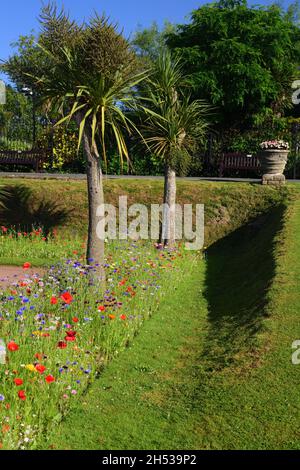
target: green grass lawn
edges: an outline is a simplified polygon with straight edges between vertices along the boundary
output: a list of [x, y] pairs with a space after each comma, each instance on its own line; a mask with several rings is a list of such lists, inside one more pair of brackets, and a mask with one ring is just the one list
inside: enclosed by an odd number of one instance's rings
[[162, 301], [158, 311], [145, 325], [130, 347], [111, 363], [91, 388], [80, 405], [76, 406], [43, 447], [75, 449], [300, 449], [300, 367], [291, 364], [292, 342], [300, 337], [300, 260], [300, 196], [297, 190], [288, 205], [280, 205], [248, 226], [240, 229], [212, 245], [207, 252], [205, 260], [195, 260], [184, 277]]

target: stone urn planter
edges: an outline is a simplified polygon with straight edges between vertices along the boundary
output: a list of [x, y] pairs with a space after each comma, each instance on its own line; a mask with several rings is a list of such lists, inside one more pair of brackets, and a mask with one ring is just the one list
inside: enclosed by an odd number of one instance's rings
[[262, 184], [269, 184], [280, 185], [285, 183], [285, 177], [283, 174], [287, 161], [289, 151], [288, 147], [288, 143], [281, 141], [269, 141], [261, 143], [261, 149], [258, 155], [262, 170]]

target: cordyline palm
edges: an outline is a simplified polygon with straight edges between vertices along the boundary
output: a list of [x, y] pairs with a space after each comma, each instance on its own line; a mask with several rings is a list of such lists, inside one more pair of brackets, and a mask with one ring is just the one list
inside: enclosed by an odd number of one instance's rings
[[153, 72], [142, 86], [144, 98], [141, 99], [144, 116], [141, 132], [149, 150], [157, 156], [163, 159], [165, 166], [164, 201], [169, 206], [169, 210], [163, 213], [163, 227], [161, 241], [165, 245], [173, 246], [175, 242], [175, 215], [176, 193], [176, 172], [179, 167], [185, 166], [191, 155], [203, 141], [208, 127], [207, 119], [210, 109], [204, 101], [198, 100], [191, 101], [189, 96], [183, 94], [183, 86], [185, 81], [179, 61], [171, 58], [169, 52], [164, 51], [157, 60]]
[[79, 146], [82, 142], [86, 159], [89, 207], [89, 220], [87, 262], [98, 266], [94, 271], [99, 279], [104, 279], [104, 240], [97, 237], [97, 226], [101, 219], [97, 212], [98, 207], [104, 203], [103, 186], [101, 165], [106, 161], [106, 143], [108, 135], [113, 138], [117, 146], [121, 159], [129, 158], [124, 137], [133, 125], [125, 111], [134, 105], [134, 92], [136, 85], [146, 76], [141, 73], [137, 74], [137, 64], [134, 56], [125, 40], [105, 18], [96, 15], [90, 22], [79, 26], [65, 15], [63, 11], [58, 13], [56, 7], [51, 4], [43, 8], [41, 17], [42, 29], [38, 46], [43, 58], [44, 67], [35, 70], [32, 63], [28, 64], [16, 55], [5, 64], [4, 70], [19, 81], [22, 77], [24, 82], [34, 87], [43, 102], [52, 109], [58, 110], [63, 116], [58, 125], [73, 118], [79, 127]]

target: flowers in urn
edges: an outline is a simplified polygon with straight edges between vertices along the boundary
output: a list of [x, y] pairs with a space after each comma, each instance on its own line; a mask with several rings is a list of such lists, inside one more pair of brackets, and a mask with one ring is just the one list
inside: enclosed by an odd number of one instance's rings
[[272, 140], [268, 141], [265, 141], [260, 144], [260, 148], [263, 150], [289, 150], [289, 143], [282, 140]]
[[286, 166], [289, 150], [289, 143], [282, 140], [268, 140], [270, 141], [265, 141], [260, 144], [261, 151], [258, 154], [258, 158], [260, 163], [262, 175], [262, 184], [270, 184], [279, 185], [284, 184], [285, 180], [284, 171]]

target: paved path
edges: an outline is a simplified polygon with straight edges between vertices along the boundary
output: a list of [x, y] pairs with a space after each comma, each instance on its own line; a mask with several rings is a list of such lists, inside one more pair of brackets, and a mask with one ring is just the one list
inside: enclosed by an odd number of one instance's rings
[[14, 284], [31, 278], [35, 275], [43, 275], [44, 270], [40, 268], [33, 268], [26, 270], [21, 267], [17, 266], [0, 266], [0, 291], [1, 291]]
[[[0, 172], [0, 178], [8, 178], [15, 179], [22, 178], [31, 179], [44, 179], [67, 180], [86, 180], [86, 174], [71, 174], [49, 173], [28, 173], [4, 172]], [[262, 179], [254, 178], [230, 178], [225, 177], [221, 178], [217, 177], [178, 177], [177, 180], [190, 181], [204, 181], [227, 182], [235, 182], [260, 183]], [[164, 176], [148, 176], [126, 175], [104, 175], [104, 179], [120, 179], [137, 180], [135, 179], [144, 180], [163, 180]], [[293, 182], [300, 183], [300, 178], [295, 180], [286, 180], [289, 182]]]
[[[32, 173], [0, 172], [0, 178], [11, 178], [46, 179], [69, 180], [85, 180], [87, 175], [83, 174], [71, 174], [49, 173]], [[183, 180], [198, 181], [202, 180], [217, 181], [236, 181], [259, 182], [259, 179], [233, 178], [203, 177], [178, 177], [179, 180]], [[125, 175], [104, 175], [104, 179], [124, 179], [133, 180], [137, 179], [156, 180], [163, 180], [164, 176], [147, 176]]]

